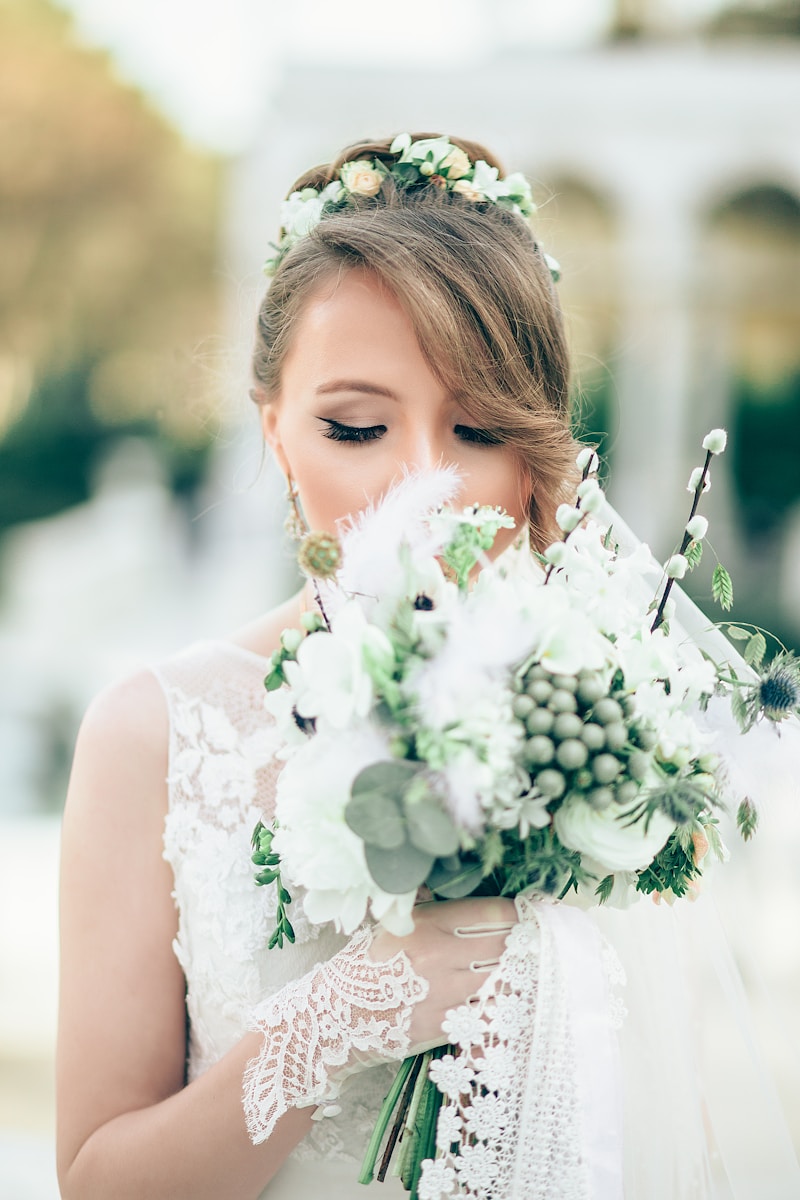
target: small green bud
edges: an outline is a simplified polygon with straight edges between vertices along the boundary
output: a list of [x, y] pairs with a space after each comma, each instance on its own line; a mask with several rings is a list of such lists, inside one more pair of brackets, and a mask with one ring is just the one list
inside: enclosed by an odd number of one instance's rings
[[584, 724], [580, 716], [575, 713], [563, 712], [554, 717], [553, 732], [554, 736], [559, 740], [573, 739], [581, 736]]
[[561, 742], [556, 751], [556, 761], [566, 770], [577, 770], [585, 766], [588, 760], [589, 754], [583, 741], [576, 739], [569, 739]]
[[606, 742], [608, 749], [615, 752], [621, 750], [626, 746], [628, 739], [628, 732], [626, 726], [621, 722], [613, 722], [604, 727]]
[[554, 712], [577, 712], [577, 703], [575, 695], [573, 693], [563, 689], [556, 689], [552, 694], [548, 702], [548, 707]]
[[547, 736], [537, 735], [526, 741], [524, 749], [525, 760], [532, 766], [543, 766], [552, 761], [555, 754], [555, 748], [553, 743]]
[[554, 691], [552, 684], [543, 679], [537, 679], [528, 684], [527, 690], [529, 695], [537, 705], [543, 705], [547, 704]]
[[579, 682], [577, 692], [578, 699], [583, 705], [590, 706], [598, 702], [606, 694], [606, 688], [597, 675], [583, 677]]
[[515, 697], [512, 703], [512, 711], [517, 718], [524, 720], [534, 710], [535, 706], [534, 700], [528, 694], [523, 694]]
[[580, 736], [586, 746], [592, 753], [596, 753], [605, 748], [606, 740], [605, 729], [601, 726], [594, 723], [584, 723]]
[[592, 770], [594, 777], [600, 785], [604, 785], [612, 783], [617, 777], [621, 769], [621, 765], [617, 758], [612, 754], [608, 753], [603, 753], [596, 756], [592, 762]]
[[536, 786], [541, 793], [551, 799], [557, 799], [562, 795], [566, 789], [566, 782], [561, 772], [550, 768], [546, 768], [538, 773], [535, 780]]
[[587, 799], [592, 808], [596, 810], [601, 811], [609, 807], [615, 797], [612, 791], [609, 787], [597, 787], [588, 793]]
[[528, 731], [531, 735], [540, 734], [548, 734], [552, 731], [556, 717], [548, 708], [534, 708], [527, 718], [525, 723]]
[[606, 726], [613, 723], [622, 721], [623, 715], [623, 711], [621, 705], [615, 700], [609, 697], [605, 697], [597, 702], [594, 706], [592, 712], [592, 719], [601, 724]]

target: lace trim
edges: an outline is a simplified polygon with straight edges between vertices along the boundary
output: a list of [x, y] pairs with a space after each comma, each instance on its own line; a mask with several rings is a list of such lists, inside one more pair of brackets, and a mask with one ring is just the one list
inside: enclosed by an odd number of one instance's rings
[[324, 1115], [338, 1115], [339, 1109], [332, 1102], [338, 1097], [343, 1079], [355, 1071], [379, 1061], [403, 1059], [410, 1048], [409, 1030], [413, 1005], [427, 995], [428, 983], [415, 973], [407, 955], [401, 950], [389, 961], [376, 963], [368, 956], [374, 933], [368, 928], [360, 930], [342, 951], [313, 971], [287, 986], [254, 1010], [252, 1028], [264, 1034], [260, 1054], [248, 1063], [243, 1081], [243, 1101], [248, 1131], [254, 1144], [268, 1140], [279, 1118], [290, 1108], [324, 1104]]
[[[437, 1158], [425, 1162], [418, 1192], [419, 1200], [442, 1200], [453, 1195], [496, 1200], [589, 1200], [588, 1181], [582, 1158], [580, 1108], [566, 991], [547, 923], [538, 917], [539, 903], [520, 896], [516, 902], [521, 921], [511, 932], [499, 964], [472, 1002], [449, 1012], [444, 1027], [452, 1042], [461, 1048], [458, 1057], [447, 1056], [431, 1064], [430, 1075], [446, 1097], [437, 1124]], [[520, 1145], [522, 1129], [536, 1133]]]

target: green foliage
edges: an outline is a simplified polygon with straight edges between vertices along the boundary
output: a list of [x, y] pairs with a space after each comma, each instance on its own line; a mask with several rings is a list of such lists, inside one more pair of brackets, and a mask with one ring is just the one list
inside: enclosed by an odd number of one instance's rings
[[701, 872], [694, 862], [692, 844], [680, 836], [679, 832], [673, 832], [665, 845], [655, 858], [649, 867], [637, 874], [636, 890], [646, 894], [671, 891], [676, 897], [684, 896], [691, 881], [700, 876]]
[[733, 586], [731, 578], [724, 566], [718, 562], [714, 569], [712, 577], [712, 597], [726, 611], [732, 607], [733, 601]]
[[689, 571], [693, 570], [701, 561], [703, 553], [703, 544], [701, 540], [691, 540], [688, 544], [683, 553], [687, 560]]
[[751, 799], [747, 797], [740, 804], [737, 811], [737, 826], [744, 841], [749, 841], [755, 833], [758, 826], [759, 816], [758, 811]]
[[598, 897], [601, 905], [607, 902], [613, 890], [614, 884], [614, 874], [609, 874], [602, 879], [595, 890], [595, 893]]
[[758, 670], [762, 665], [767, 648], [766, 640], [761, 632], [757, 631], [748, 640], [743, 653], [746, 662]]
[[272, 844], [274, 829], [266, 827], [260, 820], [254, 829], [251, 841], [253, 851], [252, 862], [261, 868], [254, 878], [258, 886], [275, 885], [277, 890], [276, 925], [268, 943], [268, 949], [283, 948], [284, 939], [294, 944], [295, 933], [285, 910], [292, 901], [292, 897], [281, 881], [280, 870], [280, 856], [273, 851]]

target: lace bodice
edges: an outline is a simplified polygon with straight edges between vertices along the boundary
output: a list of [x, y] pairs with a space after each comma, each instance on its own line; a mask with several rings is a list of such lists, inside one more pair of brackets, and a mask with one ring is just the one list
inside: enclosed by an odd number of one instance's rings
[[[161, 664], [156, 672], [167, 698], [170, 724], [168, 783], [169, 806], [164, 831], [164, 856], [173, 869], [179, 921], [174, 950], [186, 977], [189, 1023], [188, 1077], [191, 1081], [224, 1055], [246, 1032], [256, 1005], [340, 950], [349, 940], [331, 927], [315, 927], [304, 917], [301, 894], [296, 894], [290, 910], [297, 943], [268, 951], [267, 943], [275, 922], [275, 890], [254, 885], [249, 842], [256, 821], [273, 815], [275, 781], [281, 764], [273, 758], [269, 718], [263, 703], [266, 660], [230, 643], [201, 643]], [[344, 1082], [335, 1107], [314, 1126], [290, 1157], [297, 1162], [338, 1160], [352, 1164], [356, 1192], [357, 1168], [381, 1103], [397, 1068], [393, 1064], [366, 1068]]]

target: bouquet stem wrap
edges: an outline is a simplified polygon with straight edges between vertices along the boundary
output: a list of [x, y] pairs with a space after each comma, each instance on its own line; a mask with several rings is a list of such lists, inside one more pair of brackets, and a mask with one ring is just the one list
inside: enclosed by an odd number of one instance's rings
[[446, 1098], [439, 1115], [436, 1158], [425, 1163], [418, 1191], [420, 1200], [433, 1200], [454, 1195], [501, 1200], [623, 1200], [621, 1076], [615, 1030], [617, 1012], [610, 988], [608, 957], [593, 919], [577, 908], [517, 897], [520, 920], [509, 935], [506, 951], [471, 1003], [450, 1012], [445, 1028], [461, 1053], [431, 1063], [431, 1075]]

